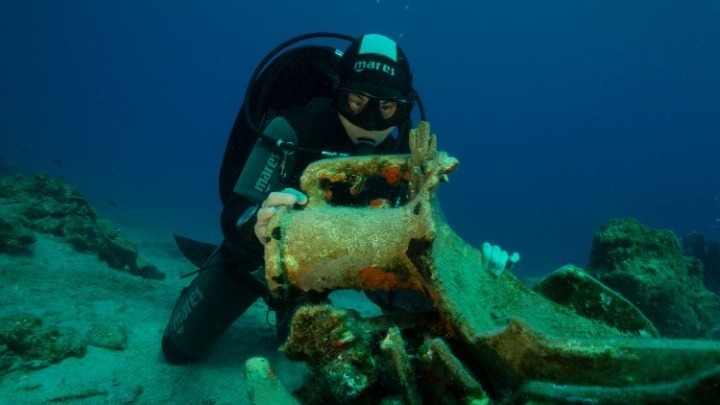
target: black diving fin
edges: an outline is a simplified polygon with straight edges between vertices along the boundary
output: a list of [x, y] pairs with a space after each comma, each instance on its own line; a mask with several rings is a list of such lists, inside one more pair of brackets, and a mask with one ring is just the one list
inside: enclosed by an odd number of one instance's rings
[[202, 267], [210, 256], [215, 252], [217, 245], [205, 242], [194, 240], [177, 234], [173, 234], [176, 244], [183, 255], [193, 264], [198, 267]]

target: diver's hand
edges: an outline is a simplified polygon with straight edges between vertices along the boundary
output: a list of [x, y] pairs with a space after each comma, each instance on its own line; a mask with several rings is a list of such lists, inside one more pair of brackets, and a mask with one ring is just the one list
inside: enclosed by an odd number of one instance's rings
[[509, 271], [520, 259], [519, 253], [515, 252], [510, 255], [505, 251], [496, 245], [491, 245], [486, 242], [482, 244], [482, 261], [483, 267], [498, 277], [506, 268]]
[[257, 219], [254, 228], [255, 235], [262, 244], [265, 244], [266, 231], [270, 220], [277, 211], [277, 207], [282, 206], [286, 206], [291, 207], [295, 204], [305, 205], [308, 200], [307, 196], [300, 191], [290, 188], [286, 188], [281, 191], [270, 193], [257, 212]]

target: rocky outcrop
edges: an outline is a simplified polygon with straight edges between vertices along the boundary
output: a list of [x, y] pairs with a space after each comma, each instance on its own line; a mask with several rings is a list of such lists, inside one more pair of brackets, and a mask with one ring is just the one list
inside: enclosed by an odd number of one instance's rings
[[702, 263], [694, 257], [684, 256], [679, 242], [672, 232], [652, 229], [631, 218], [613, 219], [595, 234], [589, 263], [586, 270], [601, 282], [621, 294], [640, 309], [654, 324], [662, 336], [671, 337], [704, 337], [720, 320], [720, 297], [707, 290], [703, 284], [703, 270]]
[[111, 267], [127, 271], [133, 274], [152, 279], [164, 279], [165, 275], [154, 266], [144, 262], [139, 258], [137, 246], [107, 220], [98, 219], [95, 211], [77, 189], [67, 184], [61, 178], [52, 179], [46, 174], [39, 174], [31, 178], [16, 176], [0, 179], [0, 237], [0, 252], [11, 253], [19, 253], [27, 251], [35, 241], [35, 233], [50, 234], [66, 240], [76, 251], [96, 253], [99, 259], [105, 262]]

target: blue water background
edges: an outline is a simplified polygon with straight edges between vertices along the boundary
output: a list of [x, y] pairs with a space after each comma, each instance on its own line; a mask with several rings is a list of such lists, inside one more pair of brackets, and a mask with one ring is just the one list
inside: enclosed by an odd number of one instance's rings
[[441, 147], [462, 161], [439, 194], [450, 225], [475, 247], [487, 239], [524, 255], [516, 271], [522, 275], [540, 275], [567, 263], [586, 265], [594, 231], [613, 217], [634, 216], [649, 226], [673, 230], [679, 235], [699, 230], [712, 239], [720, 239], [720, 2], [715, 0], [543, 1], [318, 0], [314, 1], [47, 1], [3, 1], [0, 9], [0, 155], [19, 172], [30, 174], [45, 171], [79, 186], [101, 215], [122, 224], [219, 242], [217, 176], [225, 143], [252, 70], [272, 47], [294, 35], [316, 31], [336, 31], [355, 35], [378, 31], [397, 40], [411, 59], [415, 80]]

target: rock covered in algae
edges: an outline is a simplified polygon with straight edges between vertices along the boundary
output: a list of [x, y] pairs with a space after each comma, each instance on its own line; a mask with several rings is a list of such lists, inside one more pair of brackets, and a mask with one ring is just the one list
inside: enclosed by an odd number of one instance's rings
[[111, 321], [105, 320], [107, 321], [98, 322], [92, 325], [86, 336], [89, 344], [90, 345], [107, 349], [120, 351], [125, 350], [127, 343], [127, 331], [124, 325], [121, 325]]
[[720, 297], [708, 291], [703, 285], [702, 264], [695, 258], [683, 255], [680, 243], [672, 232], [652, 229], [632, 218], [612, 219], [594, 235], [593, 245], [587, 270], [600, 281], [619, 292], [642, 311], [653, 323], [662, 335], [672, 337], [699, 337], [704, 335], [720, 322]]
[[3, 215], [0, 225], [0, 235], [3, 239], [0, 243], [0, 251], [11, 252], [29, 248], [35, 240], [35, 233], [50, 234], [64, 239], [78, 252], [96, 252], [99, 259], [107, 263], [111, 267], [128, 271], [133, 274], [147, 278], [164, 279], [165, 275], [154, 266], [140, 261], [137, 246], [106, 220], [98, 219], [95, 211], [77, 189], [67, 184], [60, 178], [51, 179], [47, 174], [42, 173], [30, 178], [15, 176], [0, 179], [0, 211]]
[[339, 402], [356, 401], [369, 395], [368, 389], [375, 382], [376, 366], [371, 347], [372, 337], [356, 311], [336, 309], [328, 305], [302, 306], [296, 313], [292, 320], [290, 335], [282, 349], [290, 359], [305, 360], [310, 366], [313, 372], [314, 384], [306, 384], [306, 390], [300, 394], [306, 398], [317, 398], [330, 394], [331, 399]]
[[34, 234], [25, 228], [22, 223], [22, 219], [17, 216], [6, 213], [0, 206], [0, 212], [3, 216], [0, 219], [0, 252], [12, 254], [25, 252], [36, 242], [36, 238]]
[[1, 354], [2, 359], [0, 373], [19, 367], [30, 367], [37, 368], [61, 361], [69, 356], [80, 357], [84, 356], [87, 344], [85, 340], [72, 328], [59, 328], [51, 326], [44, 326], [40, 318], [31, 314], [21, 313], [0, 318], [0, 345], [6, 346], [8, 350]]

